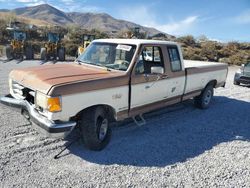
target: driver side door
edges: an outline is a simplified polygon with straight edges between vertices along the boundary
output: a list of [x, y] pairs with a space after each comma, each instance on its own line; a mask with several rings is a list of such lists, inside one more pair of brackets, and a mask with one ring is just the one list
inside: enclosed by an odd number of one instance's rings
[[[135, 66], [133, 73], [131, 77], [131, 92], [130, 111], [130, 115], [134, 114], [138, 114], [146, 110], [145, 108], [150, 108], [150, 106], [158, 105], [163, 100], [167, 98], [168, 88], [169, 82], [164, 60], [162, 49], [164, 47], [153, 45], [142, 46], [142, 50]], [[154, 73], [153, 69], [163, 70], [161, 73]]]

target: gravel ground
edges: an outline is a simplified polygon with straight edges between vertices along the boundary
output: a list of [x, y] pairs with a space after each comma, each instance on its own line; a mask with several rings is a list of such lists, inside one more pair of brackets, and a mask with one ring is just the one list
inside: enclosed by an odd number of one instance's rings
[[[190, 101], [145, 115], [146, 125], [139, 127], [130, 121], [113, 128], [113, 136], [107, 148], [100, 152], [94, 152], [86, 150], [79, 141], [75, 143], [60, 156], [58, 160], [53, 159], [63, 146], [73, 140], [73, 136], [67, 140], [53, 139], [37, 133], [29, 123], [19, 114], [0, 104], [0, 187], [103, 187], [250, 187], [250, 87], [238, 86], [233, 85], [233, 76], [238, 67], [230, 67], [226, 87], [215, 90], [215, 96], [210, 108], [206, 110], [195, 109]], [[1, 96], [8, 93], [7, 75], [13, 68], [39, 65], [38, 61], [30, 62], [26, 61], [18, 64], [13, 61], [6, 63], [0, 63], [0, 88]]]

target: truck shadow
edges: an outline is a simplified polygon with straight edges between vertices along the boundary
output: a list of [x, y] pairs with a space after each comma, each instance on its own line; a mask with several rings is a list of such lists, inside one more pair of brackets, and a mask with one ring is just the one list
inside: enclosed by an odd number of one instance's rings
[[80, 143], [72, 145], [69, 149], [70, 153], [90, 162], [106, 165], [111, 165], [115, 164], [148, 167], [162, 167], [180, 162], [184, 162], [188, 159], [196, 157], [211, 149], [215, 146], [224, 142], [231, 142], [237, 140], [249, 141], [250, 137], [250, 103], [248, 102], [222, 97], [214, 97], [213, 103], [209, 109], [205, 110], [201, 110], [194, 108], [191, 101], [144, 115], [148, 123], [146, 125], [139, 127], [133, 123], [129, 122], [124, 126], [119, 126], [113, 129], [113, 137], [110, 144], [102, 151], [98, 152], [88, 151]]

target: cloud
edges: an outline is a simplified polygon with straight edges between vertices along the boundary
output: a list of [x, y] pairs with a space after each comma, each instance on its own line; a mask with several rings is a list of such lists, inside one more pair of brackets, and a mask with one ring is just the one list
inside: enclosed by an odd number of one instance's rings
[[93, 12], [97, 13], [100, 12], [104, 12], [104, 9], [100, 7], [94, 6], [86, 6], [82, 4], [68, 4], [67, 6], [63, 5], [59, 6], [54, 6], [60, 9], [61, 10], [68, 12]]
[[[54, 7], [62, 11], [71, 12], [76, 12], [74, 11], [81, 12], [93, 12], [97, 13], [100, 12], [104, 12], [105, 10], [101, 7], [96, 6], [92, 6], [86, 5], [87, 0], [83, 0], [79, 1], [75, 0], [60, 0], [56, 1], [48, 0], [15, 0], [13, 1], [17, 3], [21, 3], [25, 6], [36, 6], [42, 4], [46, 4], [44, 3], [50, 4]], [[0, 2], [8, 2], [12, 0], [10, 0], [0, 0]]]
[[16, 0], [16, 2], [23, 3], [36, 3], [40, 0]]
[[41, 0], [16, 0], [16, 2], [25, 4], [27, 6], [34, 6], [46, 3], [45, 1]]
[[60, 0], [60, 3], [50, 0], [50, 4], [60, 10], [68, 12], [102, 12], [105, 10], [101, 7], [93, 6], [86, 5], [87, 0], [83, 0], [79, 1], [75, 0]]
[[152, 26], [155, 27], [161, 31], [163, 31], [169, 34], [176, 35], [188, 34], [189, 30], [193, 27], [198, 20], [198, 16], [189, 16], [181, 20], [177, 21], [173, 21], [169, 23], [163, 24], [156, 24]]
[[250, 24], [250, 9], [247, 10], [243, 12], [239, 15], [234, 18], [234, 20], [237, 22], [235, 23], [244, 24]]
[[153, 13], [152, 9], [146, 6], [143, 6], [139, 5], [141, 6], [136, 6], [132, 8], [130, 7], [122, 7], [120, 10], [120, 14], [121, 18], [129, 21], [137, 23], [141, 25], [149, 27], [153, 27], [163, 32], [174, 35], [181, 35], [188, 34], [188, 33], [195, 25], [199, 20], [199, 16], [196, 15], [184, 17], [183, 19], [179, 20], [169, 19], [164, 23], [160, 23], [160, 22], [157, 18], [156, 14]]
[[25, 4], [28, 6], [35, 6], [47, 3], [44, 1], [35, 1], [37, 2], [32, 2]]
[[147, 25], [151, 25], [155, 23], [155, 15], [152, 14], [148, 8], [149, 7], [143, 6], [139, 6], [141, 7], [134, 6], [136, 7], [123, 7], [119, 10], [117, 11], [121, 14], [119, 16], [123, 19], [129, 21], [137, 23], [145, 26]]
[[62, 4], [63, 3], [66, 5], [70, 5], [75, 4], [74, 0], [62, 0]]

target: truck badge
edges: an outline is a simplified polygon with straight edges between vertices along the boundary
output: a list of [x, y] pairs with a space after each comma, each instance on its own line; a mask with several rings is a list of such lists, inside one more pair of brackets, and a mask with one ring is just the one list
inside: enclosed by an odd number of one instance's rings
[[122, 96], [122, 94], [114, 94], [112, 97], [112, 99], [120, 99]]

